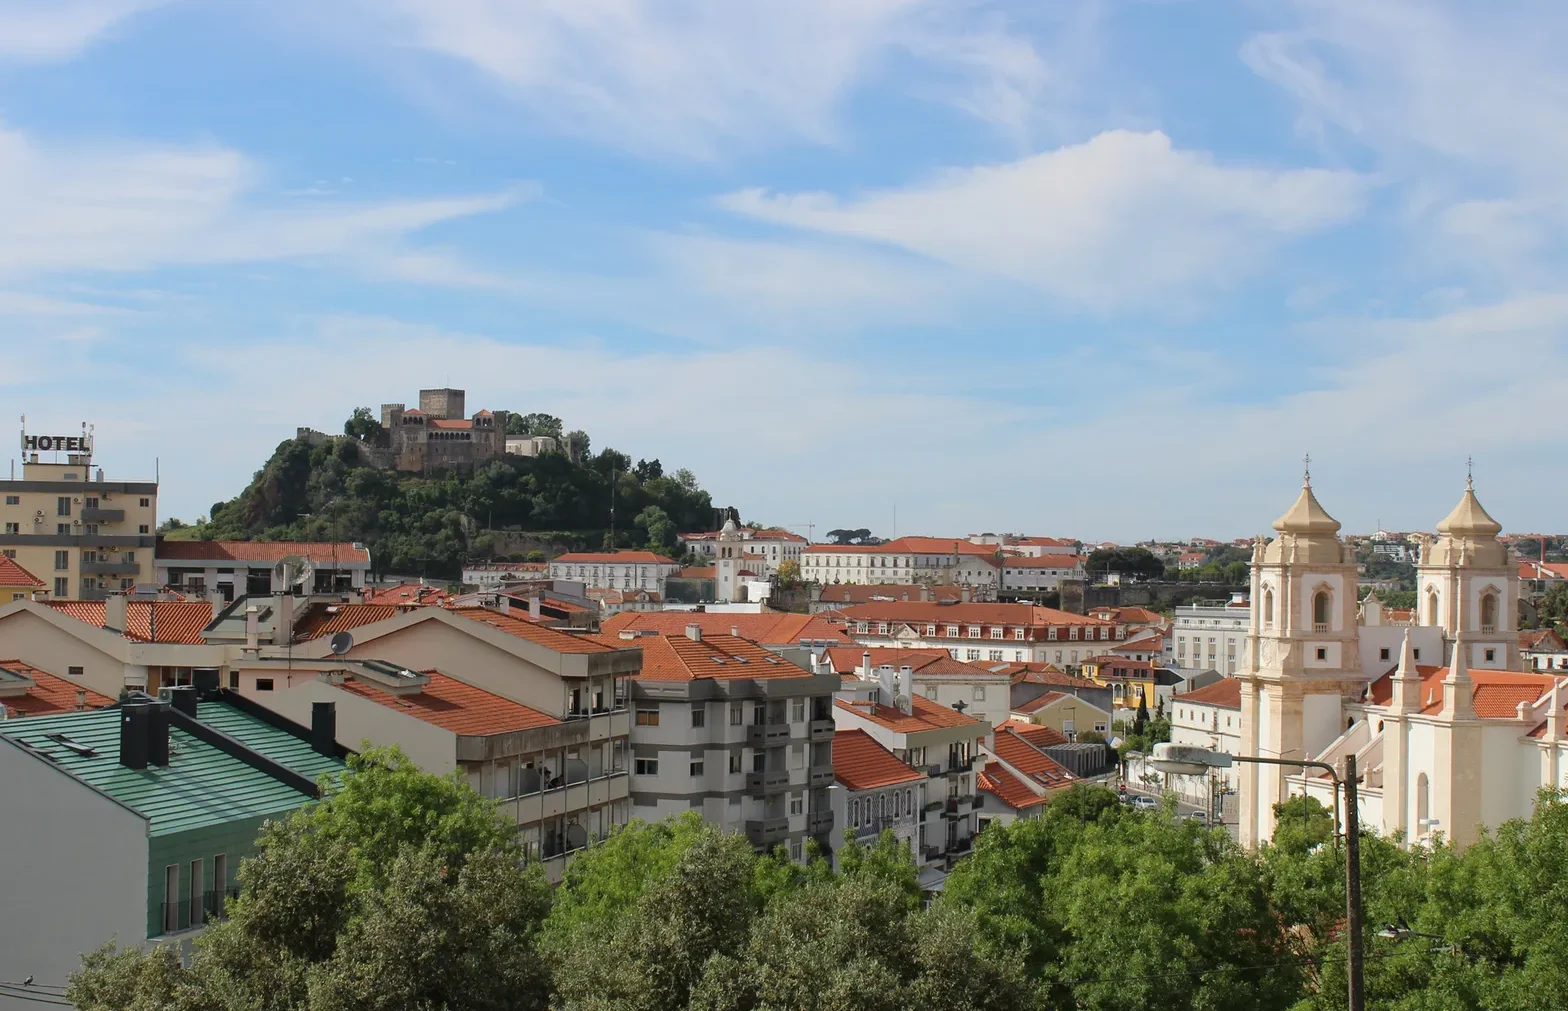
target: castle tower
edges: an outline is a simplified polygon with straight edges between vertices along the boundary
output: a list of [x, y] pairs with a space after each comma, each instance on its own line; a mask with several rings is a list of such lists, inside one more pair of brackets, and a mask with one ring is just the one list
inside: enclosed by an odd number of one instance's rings
[[732, 516], [727, 518], [719, 534], [715, 557], [715, 595], [718, 602], [725, 603], [736, 602], [739, 598], [740, 579], [739, 572], [744, 566], [744, 540], [735, 520]]
[[1505, 669], [1511, 666], [1512, 643], [1517, 638], [1519, 596], [1517, 564], [1508, 547], [1497, 538], [1503, 527], [1485, 511], [1474, 493], [1473, 480], [1468, 477], [1461, 501], [1437, 526], [1438, 537], [1418, 536], [1421, 554], [1417, 567], [1418, 624], [1440, 627], [1453, 649], [1462, 637], [1467, 648], [1466, 667], [1476, 669]]
[[[1319, 753], [1344, 731], [1343, 699], [1358, 696], [1366, 682], [1360, 667], [1357, 630], [1357, 567], [1354, 555], [1337, 537], [1340, 524], [1317, 502], [1308, 475], [1294, 505], [1272, 525], [1278, 535], [1271, 541], [1255, 539], [1252, 569], [1252, 624], [1244, 666], [1241, 671], [1242, 753], [1261, 757], [1309, 759]], [[1240, 770], [1240, 832], [1242, 844], [1252, 847], [1271, 837], [1275, 822], [1273, 806], [1286, 798], [1285, 777], [1293, 773], [1290, 768], [1243, 764]]]

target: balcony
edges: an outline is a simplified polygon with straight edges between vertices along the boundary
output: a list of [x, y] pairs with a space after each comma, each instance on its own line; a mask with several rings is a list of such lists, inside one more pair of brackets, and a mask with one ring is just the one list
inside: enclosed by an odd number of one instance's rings
[[834, 823], [834, 815], [831, 809], [820, 809], [812, 812], [808, 821], [808, 831], [812, 834], [822, 834], [832, 830]]
[[834, 720], [830, 718], [813, 720], [809, 724], [809, 739], [813, 742], [829, 740], [834, 736], [836, 724]]
[[89, 508], [81, 509], [80, 518], [84, 523], [118, 523], [124, 521], [125, 513], [123, 509]]
[[954, 856], [963, 855], [972, 851], [973, 845], [973, 837], [964, 837], [958, 839], [951, 844], [948, 850], [948, 856]]
[[946, 772], [951, 774], [956, 773], [962, 773], [970, 771], [974, 763], [973, 756], [962, 757], [950, 754], [948, 758]]
[[831, 786], [835, 779], [834, 771], [831, 765], [824, 766], [811, 766], [809, 774], [809, 785], [814, 788], [819, 787]]
[[946, 816], [956, 816], [969, 813], [975, 798], [971, 795], [949, 796], [943, 803], [943, 811]]
[[788, 817], [775, 817], [758, 820], [749, 820], [745, 822], [745, 830], [749, 843], [760, 848], [769, 848], [785, 839], [788, 834]]
[[137, 562], [114, 561], [99, 560], [99, 561], [82, 562], [81, 569], [83, 575], [135, 575], [141, 572], [141, 567]]
[[1314, 622], [1312, 627], [1315, 634], [1325, 634], [1329, 632], [1329, 624], [1325, 622]]
[[751, 796], [762, 796], [780, 793], [788, 789], [790, 776], [787, 770], [768, 772], [755, 772], [747, 774], [746, 789]]
[[787, 743], [791, 736], [790, 724], [784, 723], [776, 724], [752, 724], [747, 726], [746, 742], [748, 746], [755, 747], [775, 746]]

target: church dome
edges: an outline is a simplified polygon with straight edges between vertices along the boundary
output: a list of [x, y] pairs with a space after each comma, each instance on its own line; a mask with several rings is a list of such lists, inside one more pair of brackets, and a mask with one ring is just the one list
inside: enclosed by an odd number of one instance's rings
[[1479, 502], [1473, 490], [1473, 479], [1467, 479], [1466, 489], [1460, 501], [1448, 515], [1437, 526], [1437, 532], [1441, 535], [1452, 537], [1495, 538], [1502, 530], [1501, 524], [1491, 517]]
[[1273, 529], [1282, 534], [1306, 535], [1319, 534], [1335, 535], [1342, 526], [1318, 503], [1308, 479], [1304, 484], [1297, 499], [1290, 509], [1273, 523]]
[[1264, 561], [1272, 563], [1288, 562], [1338, 564], [1345, 560], [1344, 547], [1337, 535], [1341, 524], [1325, 510], [1317, 500], [1307, 476], [1296, 500], [1289, 510], [1272, 524], [1278, 534], [1265, 549]]
[[727, 518], [721, 530], [721, 536], [733, 536], [738, 534], [739, 529], [733, 516]]

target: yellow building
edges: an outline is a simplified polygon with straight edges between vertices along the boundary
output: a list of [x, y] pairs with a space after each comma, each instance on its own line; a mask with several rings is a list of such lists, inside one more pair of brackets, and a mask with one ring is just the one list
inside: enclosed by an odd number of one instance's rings
[[8, 603], [14, 600], [30, 598], [34, 592], [45, 589], [43, 582], [9, 557], [0, 556], [0, 604]]
[[1037, 725], [1049, 727], [1066, 735], [1090, 730], [1108, 734], [1112, 725], [1112, 714], [1073, 694], [1059, 691], [1048, 691], [1032, 699], [1014, 704], [1011, 709], [1011, 717]]
[[1156, 706], [1156, 669], [1154, 663], [1113, 656], [1095, 656], [1082, 662], [1082, 676], [1111, 691], [1113, 709], [1136, 710], [1140, 700], [1145, 700], [1151, 712]]
[[[0, 552], [43, 582], [45, 591], [55, 599], [103, 600], [110, 593], [153, 581], [157, 496], [157, 481], [106, 481], [102, 470], [92, 467], [92, 436], [85, 428], [80, 436], [22, 434], [23, 463], [21, 478], [0, 482]], [[12, 599], [0, 592], [0, 601]]]

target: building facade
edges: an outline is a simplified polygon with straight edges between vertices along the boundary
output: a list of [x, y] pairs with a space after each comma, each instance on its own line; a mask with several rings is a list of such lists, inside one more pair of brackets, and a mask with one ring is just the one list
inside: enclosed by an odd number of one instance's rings
[[471, 417], [465, 416], [466, 391], [454, 389], [419, 390], [419, 408], [407, 409], [400, 403], [381, 404], [381, 424], [395, 470], [417, 473], [428, 471], [469, 470], [478, 464], [502, 457], [506, 452], [506, 431], [509, 412], [481, 410]]
[[[355, 542], [219, 541], [170, 541], [159, 537], [154, 553], [155, 577], [158, 584], [189, 594], [217, 593], [226, 603], [245, 595], [262, 596], [294, 590], [312, 593], [363, 593], [371, 568], [371, 555], [366, 545]], [[279, 565], [286, 559], [298, 559], [310, 568], [303, 585], [287, 586]]]
[[81, 436], [23, 435], [22, 478], [0, 481], [0, 557], [10, 558], [44, 583], [47, 594], [58, 599], [102, 600], [110, 593], [153, 582], [158, 485], [156, 481], [108, 480], [92, 461], [92, 436], [84, 425]]
[[[794, 561], [798, 564], [808, 543], [806, 538], [785, 530], [773, 528], [759, 530], [747, 527], [737, 527], [744, 552], [756, 556], [755, 562], [760, 566], [759, 576], [772, 576], [784, 561]], [[717, 531], [680, 534], [680, 545], [706, 559], [718, 558], [720, 541], [723, 529]]]
[[1009, 553], [1002, 558], [998, 593], [1005, 596], [1038, 594], [1059, 591], [1063, 579], [1085, 579], [1084, 557], [1075, 555], [1013, 555]]
[[835, 620], [844, 621], [844, 630], [858, 642], [872, 646], [931, 647], [947, 649], [954, 658], [970, 662], [1047, 662], [1061, 669], [1078, 666], [1085, 658], [1105, 651], [1126, 638], [1125, 624], [1022, 603], [953, 603], [914, 601], [874, 602], [842, 609]]
[[559, 555], [548, 563], [548, 573], [551, 579], [572, 580], [584, 584], [586, 589], [603, 590], [648, 590], [662, 592], [666, 578], [676, 573], [681, 568], [676, 561], [654, 552], [641, 550], [624, 550], [611, 552], [576, 552]]
[[[869, 846], [884, 832], [889, 832], [914, 855], [919, 844], [919, 831], [926, 801], [926, 774], [900, 760], [888, 749], [864, 731], [852, 729], [836, 731], [833, 741], [835, 783], [829, 794], [835, 825], [851, 832], [858, 843]], [[838, 862], [835, 848], [834, 863]]]
[[825, 585], [836, 583], [935, 584], [954, 584], [995, 588], [1000, 584], [1001, 564], [996, 547], [958, 539], [923, 537], [904, 537], [876, 545], [812, 545], [804, 549], [801, 556], [802, 574], [805, 580]]
[[[1204, 687], [1175, 696], [1168, 711], [1172, 743], [1202, 747], [1232, 755], [1243, 754], [1241, 743], [1240, 680], [1227, 678]], [[1208, 783], [1200, 777], [1172, 776], [1173, 784], [1185, 801], [1206, 807], [1211, 790], [1217, 789], [1225, 793], [1233, 792], [1237, 786], [1239, 765], [1214, 770]]]
[[1183, 605], [1175, 609], [1172, 634], [1174, 645], [1173, 662], [1177, 667], [1199, 670], [1214, 669], [1227, 676], [1235, 674], [1245, 653], [1245, 645], [1251, 629], [1251, 610], [1244, 594], [1234, 594], [1230, 600]]

